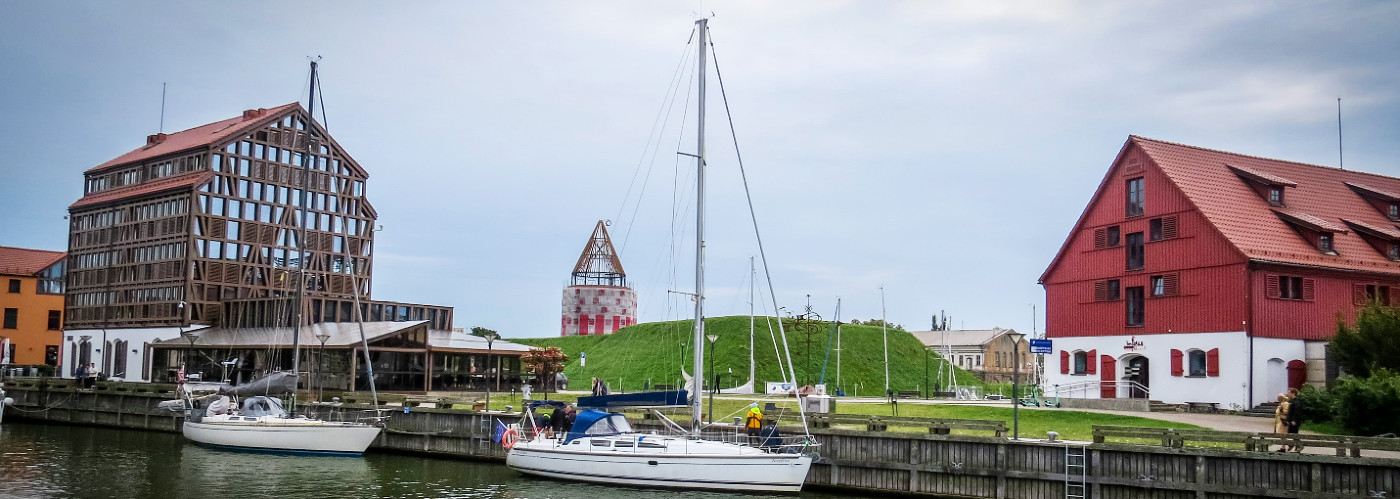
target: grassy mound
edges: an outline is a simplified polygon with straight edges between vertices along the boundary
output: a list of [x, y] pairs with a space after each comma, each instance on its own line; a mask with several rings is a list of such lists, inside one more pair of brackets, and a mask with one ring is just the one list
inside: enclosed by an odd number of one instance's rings
[[[558, 346], [571, 359], [565, 370], [571, 389], [588, 389], [590, 377], [606, 379], [613, 390], [639, 391], [645, 383], [679, 385], [682, 367], [691, 373], [693, 320], [638, 324], [609, 335], [544, 338], [510, 339], [515, 342], [537, 346]], [[840, 388], [849, 395], [882, 395], [884, 390], [884, 352], [880, 327], [847, 324], [841, 327]], [[707, 350], [706, 371], [721, 373], [721, 387], [738, 386], [747, 380], [749, 365], [749, 316], [706, 318], [706, 333], [719, 336], [714, 347], [712, 371]], [[825, 383], [832, 392], [837, 386], [837, 352], [832, 351], [829, 360], [825, 360], [831, 323], [821, 323], [802, 331], [796, 331], [793, 322], [785, 319], [784, 324], [797, 377], [803, 384], [820, 383], [824, 359], [826, 363]], [[925, 387], [925, 354], [921, 343], [908, 332], [890, 329], [888, 333], [890, 387], [895, 390], [919, 390]], [[777, 329], [777, 319], [758, 317], [754, 323], [756, 390], [762, 391], [766, 381], [782, 381], [773, 339]], [[940, 356], [928, 353], [929, 383], [937, 382]], [[981, 382], [967, 372], [958, 370], [959, 384], [980, 386]], [[579, 353], [587, 353], [586, 366], [580, 366]], [[831, 348], [836, 348], [833, 338]]]

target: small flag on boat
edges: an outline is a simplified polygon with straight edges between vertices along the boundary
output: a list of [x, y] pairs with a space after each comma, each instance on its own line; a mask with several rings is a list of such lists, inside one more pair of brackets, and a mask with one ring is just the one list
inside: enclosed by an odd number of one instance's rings
[[495, 429], [493, 435], [493, 443], [501, 443], [503, 434], [506, 432], [507, 428], [499, 419], [495, 419]]

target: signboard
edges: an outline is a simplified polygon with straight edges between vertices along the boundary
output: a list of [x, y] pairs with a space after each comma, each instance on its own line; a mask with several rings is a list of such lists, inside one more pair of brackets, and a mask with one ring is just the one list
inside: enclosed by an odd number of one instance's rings
[[580, 352], [579, 357], [580, 363], [580, 367], [585, 367], [586, 365], [586, 353], [582, 352]]
[[1133, 336], [1125, 343], [1124, 348], [1127, 351], [1141, 351], [1144, 347], [1144, 343]]
[[1049, 354], [1053, 353], [1052, 340], [1048, 339], [1029, 339], [1029, 352], [1033, 354]]
[[765, 394], [787, 394], [796, 389], [796, 385], [792, 383], [774, 382], [767, 382], [766, 390]]

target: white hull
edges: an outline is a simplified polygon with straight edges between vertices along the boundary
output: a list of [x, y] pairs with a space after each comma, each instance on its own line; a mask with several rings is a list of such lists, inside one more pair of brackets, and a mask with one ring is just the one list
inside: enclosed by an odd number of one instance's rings
[[802, 489], [812, 458], [798, 454], [769, 454], [750, 447], [730, 444], [679, 439], [670, 440], [665, 448], [653, 449], [602, 448], [589, 446], [585, 437], [583, 445], [557, 445], [553, 440], [541, 439], [517, 444], [507, 455], [507, 466], [523, 473], [554, 478], [603, 484], [647, 487], [749, 491], [798, 492]]
[[194, 442], [215, 446], [264, 451], [361, 454], [371, 445], [380, 432], [380, 428], [363, 424], [331, 422], [303, 419], [259, 418], [259, 421], [239, 422], [220, 421], [216, 422], [186, 422], [183, 426], [183, 435]]

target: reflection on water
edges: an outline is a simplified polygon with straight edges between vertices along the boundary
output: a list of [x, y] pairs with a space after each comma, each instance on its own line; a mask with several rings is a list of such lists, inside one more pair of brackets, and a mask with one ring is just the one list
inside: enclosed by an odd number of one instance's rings
[[[540, 479], [521, 475], [497, 463], [377, 453], [359, 457], [328, 457], [235, 452], [195, 446], [176, 434], [130, 430], [22, 423], [11, 420], [0, 426], [0, 498], [61, 497], [237, 498], [285, 497], [356, 498], [360, 497], [545, 499], [552, 498], [650, 498], [674, 492], [611, 487]], [[709, 499], [764, 496], [685, 491], [683, 497]], [[807, 492], [802, 498], [851, 497]]]

